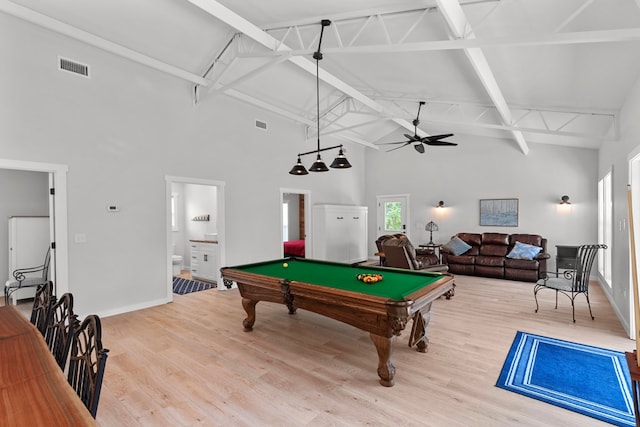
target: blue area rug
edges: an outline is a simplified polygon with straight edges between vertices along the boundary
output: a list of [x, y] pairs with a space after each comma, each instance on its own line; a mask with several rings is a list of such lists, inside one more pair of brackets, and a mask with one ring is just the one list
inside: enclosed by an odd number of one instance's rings
[[631, 380], [624, 353], [526, 333], [518, 331], [496, 385], [501, 388], [577, 412], [618, 426], [635, 426]]
[[177, 277], [173, 277], [173, 292], [177, 294], [183, 295], [189, 293], [210, 289], [214, 286], [213, 285], [193, 280], [186, 279]]

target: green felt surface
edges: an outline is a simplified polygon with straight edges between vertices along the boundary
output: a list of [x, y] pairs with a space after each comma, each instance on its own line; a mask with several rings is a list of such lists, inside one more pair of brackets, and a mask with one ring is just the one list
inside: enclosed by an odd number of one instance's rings
[[[281, 259], [265, 262], [233, 267], [232, 268], [255, 274], [329, 287], [383, 297], [393, 300], [402, 300], [408, 295], [425, 286], [432, 284], [440, 278], [441, 274], [406, 270], [399, 271], [388, 269], [363, 266], [354, 267], [344, 264], [306, 259]], [[368, 284], [358, 281], [356, 277], [358, 273], [379, 273], [383, 275], [383, 281], [372, 284]], [[288, 263], [288, 267], [284, 268], [283, 263]]]

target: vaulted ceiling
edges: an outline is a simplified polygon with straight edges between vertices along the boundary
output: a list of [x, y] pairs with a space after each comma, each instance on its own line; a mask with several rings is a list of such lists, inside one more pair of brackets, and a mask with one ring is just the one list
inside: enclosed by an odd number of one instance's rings
[[640, 0], [417, 0], [409, 1], [365, 0], [135, 0], [86, 1], [0, 0], [0, 11], [85, 42], [189, 82], [195, 107], [213, 97], [229, 96], [289, 118], [307, 127], [307, 139], [316, 139], [316, 64], [312, 53], [318, 49], [322, 18], [333, 21], [323, 32], [320, 67], [320, 132], [375, 149], [389, 149], [375, 144], [403, 140], [403, 133], [412, 133], [419, 100], [427, 103], [421, 110], [419, 135], [454, 133], [451, 142], [473, 143], [475, 134], [507, 139], [526, 155], [535, 142], [597, 149], [603, 141], [618, 139], [618, 114], [627, 94], [640, 75]]

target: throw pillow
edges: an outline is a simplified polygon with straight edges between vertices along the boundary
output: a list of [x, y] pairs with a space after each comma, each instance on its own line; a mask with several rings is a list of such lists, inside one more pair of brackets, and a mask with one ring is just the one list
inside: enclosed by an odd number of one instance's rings
[[468, 251], [472, 247], [458, 237], [456, 236], [443, 246], [446, 250], [456, 256], [461, 255]]
[[542, 248], [537, 246], [526, 244], [516, 241], [516, 242], [513, 248], [507, 256], [507, 258], [516, 259], [531, 260], [539, 254]]

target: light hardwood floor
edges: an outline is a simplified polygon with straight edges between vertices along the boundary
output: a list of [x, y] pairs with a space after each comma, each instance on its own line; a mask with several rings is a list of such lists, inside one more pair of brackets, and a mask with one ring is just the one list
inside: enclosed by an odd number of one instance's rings
[[572, 324], [570, 300], [561, 295], [559, 308], [555, 311], [553, 292], [542, 295], [540, 312], [536, 313], [531, 283], [458, 276], [456, 294], [451, 300], [441, 299], [434, 303], [429, 331], [430, 343], [428, 353], [421, 354], [407, 347], [407, 332], [397, 339], [393, 358], [396, 369], [396, 385], [390, 389], [379, 385], [376, 372], [377, 355], [367, 333], [336, 321], [302, 310], [292, 317], [283, 305], [262, 302], [257, 305], [257, 320], [253, 332], [244, 332], [241, 323], [245, 316], [237, 290], [210, 290], [176, 297], [171, 304], [102, 319], [104, 345], [110, 349], [97, 418], [102, 426], [351, 426], [370, 425], [445, 426], [588, 426], [607, 425], [594, 419], [497, 388], [495, 383], [516, 331], [520, 330], [622, 351], [634, 350], [636, 343], [627, 338], [603, 293], [596, 285], [592, 287], [591, 297], [595, 320], [590, 320], [584, 297], [577, 299], [577, 322]]

